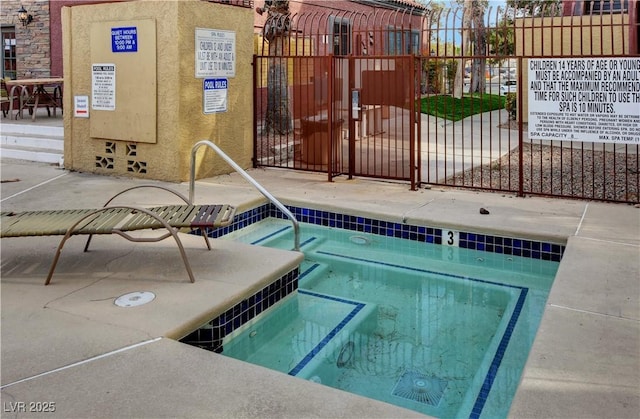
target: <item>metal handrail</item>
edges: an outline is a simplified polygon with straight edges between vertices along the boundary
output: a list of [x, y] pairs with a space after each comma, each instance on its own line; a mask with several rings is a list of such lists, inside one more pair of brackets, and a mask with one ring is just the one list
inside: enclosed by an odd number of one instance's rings
[[299, 224], [296, 218], [289, 210], [254, 179], [243, 169], [217, 146], [209, 140], [201, 140], [194, 145], [191, 152], [190, 171], [189, 200], [192, 204], [194, 201], [196, 153], [201, 146], [205, 145], [212, 149], [221, 157], [237, 172], [242, 176], [269, 200], [273, 204], [289, 218], [293, 224], [294, 234], [294, 250], [299, 251], [300, 249]]

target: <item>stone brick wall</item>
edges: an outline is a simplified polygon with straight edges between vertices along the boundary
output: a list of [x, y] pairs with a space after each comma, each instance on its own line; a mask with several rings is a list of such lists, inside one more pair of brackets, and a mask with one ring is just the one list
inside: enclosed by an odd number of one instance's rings
[[[50, 20], [48, 0], [3, 0], [0, 21], [2, 25], [15, 25], [17, 78], [35, 78], [51, 76]], [[34, 18], [28, 26], [23, 26], [16, 14], [22, 5]], [[60, 73], [53, 76], [61, 76]]]

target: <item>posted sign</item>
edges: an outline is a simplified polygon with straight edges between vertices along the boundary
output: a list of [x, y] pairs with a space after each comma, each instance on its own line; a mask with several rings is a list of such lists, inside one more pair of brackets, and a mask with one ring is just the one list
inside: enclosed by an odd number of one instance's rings
[[116, 107], [116, 67], [114, 63], [102, 63], [98, 64], [92, 64], [92, 90], [91, 101], [92, 109], [95, 110], [114, 111]]
[[203, 84], [203, 113], [207, 114], [223, 112], [227, 112], [228, 83], [228, 79], [224, 78], [217, 79], [204, 79]]
[[235, 77], [236, 59], [236, 36], [235, 32], [222, 30], [195, 28], [195, 78], [216, 77]]
[[116, 27], [111, 29], [111, 35], [112, 51], [113, 53], [128, 52], [138, 52], [138, 34], [137, 27]]
[[76, 117], [89, 118], [89, 97], [84, 95], [75, 95], [74, 98], [74, 116]]
[[543, 140], [567, 140], [608, 143], [640, 144], [640, 58], [594, 58], [530, 59], [528, 73], [529, 138]]

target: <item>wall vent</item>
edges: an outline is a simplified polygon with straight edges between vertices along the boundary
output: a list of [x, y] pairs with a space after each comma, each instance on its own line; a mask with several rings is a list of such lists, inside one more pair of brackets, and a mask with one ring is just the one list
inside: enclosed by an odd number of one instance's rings
[[137, 145], [135, 144], [127, 144], [127, 156], [129, 157], [133, 157], [137, 156]]
[[146, 162], [138, 161], [128, 160], [127, 165], [127, 171], [130, 172], [144, 174], [148, 173], [147, 172], [147, 164]]
[[115, 154], [116, 152], [116, 143], [114, 142], [106, 142], [105, 145], [105, 153], [108, 154]]
[[96, 156], [95, 161], [95, 165], [97, 168], [110, 169], [114, 169], [114, 159], [111, 157]]

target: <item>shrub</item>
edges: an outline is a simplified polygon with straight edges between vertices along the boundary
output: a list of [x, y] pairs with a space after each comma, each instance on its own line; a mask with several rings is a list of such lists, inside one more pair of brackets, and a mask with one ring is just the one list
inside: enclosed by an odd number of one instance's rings
[[508, 112], [511, 120], [516, 120], [517, 118], [517, 97], [516, 93], [508, 93], [505, 97], [505, 103], [504, 107]]

